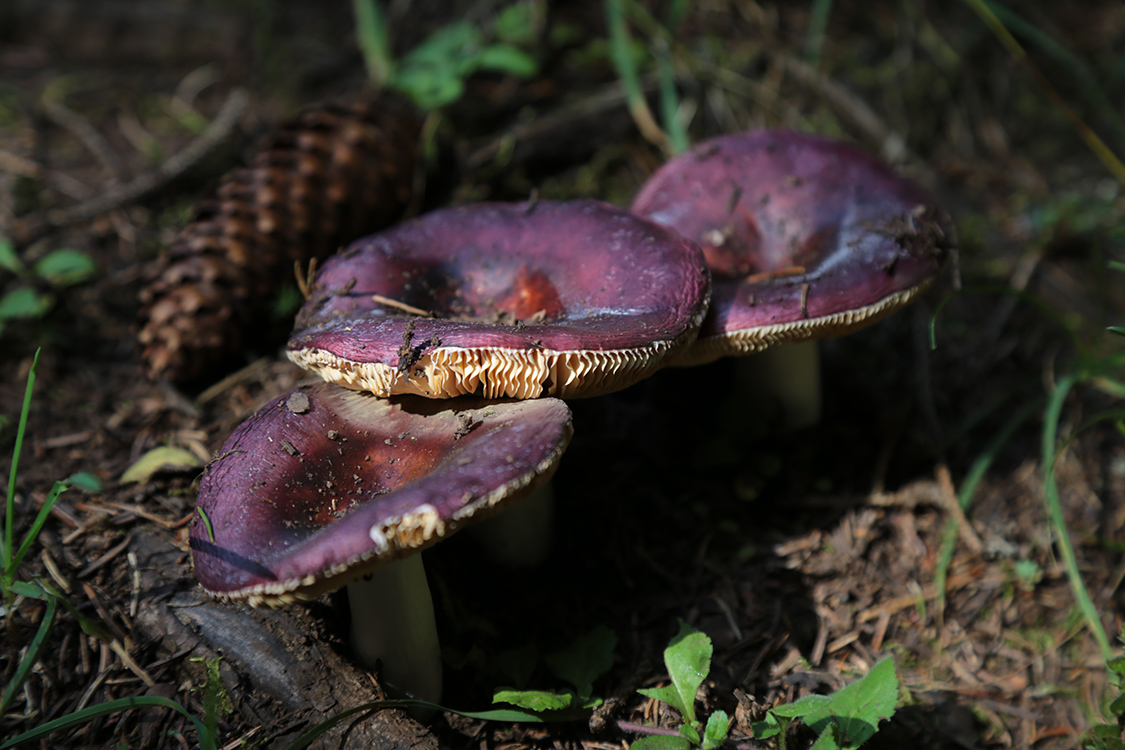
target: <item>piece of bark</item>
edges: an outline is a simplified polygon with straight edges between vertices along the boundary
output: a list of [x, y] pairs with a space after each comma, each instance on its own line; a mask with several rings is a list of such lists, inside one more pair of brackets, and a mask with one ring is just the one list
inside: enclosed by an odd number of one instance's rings
[[[212, 600], [198, 589], [188, 567], [188, 555], [173, 546], [165, 533], [145, 529], [135, 534], [131, 546], [141, 572], [141, 599], [135, 623], [140, 635], [158, 643], [161, 651], [170, 654], [192, 648], [190, 656], [212, 659], [222, 655], [223, 665], [232, 669], [224, 674], [224, 684], [236, 708], [255, 724], [264, 716], [276, 725], [266, 727], [266, 733], [279, 732], [299, 713], [306, 721], [293, 732], [297, 735], [349, 708], [375, 700], [379, 697], [369, 674], [351, 664], [328, 645], [320, 643], [305, 623], [290, 610], [259, 610]], [[382, 750], [437, 750], [436, 737], [402, 710], [388, 709], [375, 712], [358, 722], [346, 721], [329, 732], [325, 746]], [[263, 706], [253, 701], [264, 696], [271, 700]]]

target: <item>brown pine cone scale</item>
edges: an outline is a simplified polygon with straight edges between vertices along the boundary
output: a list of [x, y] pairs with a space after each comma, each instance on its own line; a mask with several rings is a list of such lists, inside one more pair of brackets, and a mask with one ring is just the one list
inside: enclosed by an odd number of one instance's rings
[[255, 321], [262, 318], [278, 285], [293, 274], [294, 260], [303, 264], [327, 256], [351, 240], [378, 230], [399, 219], [410, 203], [420, 122], [409, 105], [387, 93], [352, 104], [327, 103], [310, 108], [282, 127], [265, 145], [249, 166], [227, 174], [210, 194], [197, 203], [193, 218], [163, 255], [142, 292], [137, 334], [144, 368], [150, 377], [185, 382], [216, 374], [215, 368], [242, 348]]

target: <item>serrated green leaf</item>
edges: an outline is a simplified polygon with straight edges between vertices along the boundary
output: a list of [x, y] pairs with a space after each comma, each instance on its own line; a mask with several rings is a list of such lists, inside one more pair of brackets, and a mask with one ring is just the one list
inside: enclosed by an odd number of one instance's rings
[[97, 265], [90, 256], [83, 252], [73, 249], [63, 248], [51, 252], [36, 263], [34, 269], [36, 274], [57, 286], [69, 286], [88, 280], [97, 272]]
[[0, 298], [0, 320], [41, 318], [50, 309], [54, 302], [54, 297], [46, 293], [41, 293], [30, 287], [18, 287]]
[[194, 453], [183, 448], [172, 446], [160, 446], [147, 452], [124, 472], [121, 478], [122, 483], [147, 483], [157, 472], [182, 471], [192, 470], [202, 467], [203, 463]]
[[723, 710], [717, 710], [709, 716], [704, 731], [702, 746], [702, 750], [711, 750], [722, 744], [725, 740], [729, 731], [730, 721], [729, 717]]
[[474, 59], [474, 69], [489, 70], [526, 78], [535, 75], [538, 69], [538, 65], [535, 59], [528, 54], [512, 46], [503, 44], [495, 44], [484, 47]]
[[617, 643], [616, 633], [603, 623], [578, 638], [568, 647], [545, 656], [544, 660], [547, 666], [555, 676], [573, 686], [581, 699], [588, 699], [592, 694], [594, 682], [611, 669], [613, 662], [613, 653]]
[[690, 742], [685, 738], [681, 736], [667, 735], [653, 735], [638, 739], [630, 745], [630, 750], [689, 750], [692, 746]]
[[1109, 710], [1115, 716], [1120, 716], [1125, 713], [1125, 694], [1122, 694], [1110, 703]]
[[[814, 710], [801, 714], [805, 723], [822, 737], [813, 746], [819, 750], [853, 750], [876, 733], [879, 721], [889, 718], [893, 714], [898, 697], [898, 683], [893, 660], [888, 658], [875, 665], [866, 676], [828, 696], [814, 696], [824, 699], [808, 704], [814, 706]], [[784, 707], [777, 707], [775, 712]]]
[[493, 698], [493, 703], [507, 703], [522, 708], [537, 712], [556, 711], [571, 707], [575, 696], [569, 692], [548, 691], [540, 690], [516, 690], [502, 689], [495, 692]]

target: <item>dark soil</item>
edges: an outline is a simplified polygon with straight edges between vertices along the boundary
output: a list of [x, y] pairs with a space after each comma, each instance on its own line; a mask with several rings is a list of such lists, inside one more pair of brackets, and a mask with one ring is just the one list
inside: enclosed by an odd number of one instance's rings
[[[482, 711], [504, 679], [497, 658], [528, 643], [548, 654], [601, 624], [618, 635], [613, 669], [596, 686], [607, 701], [589, 722], [535, 725], [482, 722], [443, 712], [417, 720], [397, 710], [358, 714], [321, 740], [325, 747], [619, 748], [631, 741], [630, 725], [676, 726], [674, 711], [635, 692], [668, 681], [660, 654], [682, 619], [710, 635], [716, 656], [700, 697], [704, 712], [727, 710], [735, 743], [757, 748], [749, 727], [770, 705], [849, 684], [886, 655], [896, 658], [903, 704], [869, 746], [1075, 748], [1112, 696], [1099, 646], [1084, 624], [1046, 518], [1040, 438], [1045, 396], [1074, 372], [1086, 376], [1114, 350], [1104, 328], [1124, 319], [1120, 277], [1106, 263], [1124, 260], [1121, 188], [1075, 134], [1064, 110], [963, 5], [942, 9], [887, 3], [833, 9], [817, 74], [801, 62], [810, 18], [805, 7], [734, 2], [693, 7], [677, 34], [691, 69], [678, 70], [682, 96], [696, 106], [692, 138], [763, 125], [793, 127], [849, 138], [890, 158], [936, 194], [957, 220], [962, 250], [958, 263], [913, 307], [849, 338], [822, 342], [824, 413], [820, 424], [787, 436], [738, 390], [742, 362], [667, 370], [621, 393], [573, 403], [575, 436], [555, 480], [558, 503], [556, 544], [542, 568], [512, 572], [480, 559], [470, 539], [455, 537], [426, 554], [446, 657], [446, 706]], [[260, 138], [302, 105], [364, 87], [348, 4], [152, 2], [14, 0], [0, 9], [0, 230], [28, 265], [61, 246], [83, 250], [99, 263], [94, 280], [62, 291], [44, 316], [8, 323], [0, 337], [0, 453], [9, 456], [33, 353], [42, 349], [16, 489], [15, 538], [26, 531], [54, 482], [84, 470], [100, 477], [103, 491], [64, 493], [19, 571], [19, 580], [43, 579], [63, 591], [73, 609], [61, 610], [26, 685], [0, 720], [0, 740], [104, 701], [139, 695], [165, 696], [203, 716], [209, 661], [222, 679], [221, 744], [281, 747], [321, 721], [382, 695], [376, 676], [351, 664], [339, 595], [271, 612], [212, 601], [193, 583], [187, 541], [197, 467], [122, 484], [122, 473], [155, 446], [183, 446], [205, 463], [237, 423], [306, 376], [277, 355], [294, 312], [280, 297], [240, 362], [203, 382], [180, 387], [141, 378], [133, 329], [146, 272], [206, 186], [250, 158]], [[595, 40], [606, 36], [599, 2], [552, 5], [542, 72], [531, 81], [479, 74], [436, 128], [442, 152], [430, 176], [424, 207], [476, 200], [592, 196], [624, 204], [664, 156], [638, 134]], [[1084, 378], [1062, 405], [1058, 434], [1066, 441], [1053, 469], [1080, 571], [1111, 639], [1123, 625], [1125, 445], [1111, 418], [1122, 388], [1106, 379]], [[1032, 58], [1078, 116], [1099, 133], [1116, 134], [1115, 117], [1079, 84], [1092, 79], [1122, 102], [1120, 5], [1094, 2], [1065, 13], [1031, 2], [1020, 13], [1088, 66], [1086, 80], [1035, 48]], [[235, 87], [249, 89], [252, 105], [224, 142], [175, 179], [89, 217], [52, 226], [63, 212], [155, 170], [198, 137], [186, 124], [213, 117]], [[115, 712], [42, 740], [40, 747], [184, 747], [199, 741], [189, 720], [165, 708]], [[7, 685], [46, 613], [42, 603], [19, 599], [5, 612], [0, 685]], [[406, 50], [454, 16], [451, 7], [427, 1], [393, 4], [396, 49]], [[985, 454], [995, 455], [964, 514], [955, 498]], [[949, 522], [958, 533], [943, 593], [934, 579]], [[465, 17], [482, 24], [496, 9], [488, 2], [463, 4]], [[531, 684], [559, 687], [540, 663]], [[997, 434], [1025, 409], [1009, 440], [995, 444]], [[3, 273], [3, 293], [28, 282]], [[799, 728], [790, 746], [806, 747], [813, 737]]]

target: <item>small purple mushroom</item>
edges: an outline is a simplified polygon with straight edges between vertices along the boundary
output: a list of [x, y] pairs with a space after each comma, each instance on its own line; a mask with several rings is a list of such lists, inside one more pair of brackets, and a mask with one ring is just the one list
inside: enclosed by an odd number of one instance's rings
[[274, 606], [312, 598], [348, 583], [352, 615], [352, 646], [357, 659], [371, 667], [380, 660], [382, 679], [409, 694], [434, 701], [441, 695], [441, 665], [430, 597], [418, 552], [467, 525], [480, 521], [526, 498], [552, 475], [571, 436], [570, 411], [559, 399], [489, 404], [471, 399], [455, 405], [412, 397], [384, 399], [320, 383], [300, 388], [267, 404], [232, 433], [201, 481], [190, 538], [195, 572], [204, 589], [220, 599], [244, 601], [254, 606]]
[[713, 275], [713, 300], [696, 342], [675, 364], [700, 365], [728, 355], [754, 353], [781, 343], [843, 335], [870, 324], [912, 301], [934, 281], [946, 262], [953, 241], [952, 226], [921, 189], [872, 156], [845, 142], [791, 131], [763, 130], [722, 136], [703, 143], [661, 167], [645, 184], [633, 202], [632, 211], [672, 228], [701, 246]]
[[564, 203], [482, 204], [439, 210], [354, 244], [324, 264], [287, 347], [290, 359], [334, 383], [380, 395], [415, 394], [438, 399], [473, 393], [488, 398], [585, 397], [616, 391], [649, 375], [693, 342], [707, 307], [711, 282], [700, 249], [676, 233], [608, 204], [587, 200]]

